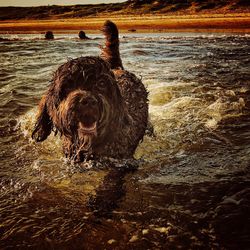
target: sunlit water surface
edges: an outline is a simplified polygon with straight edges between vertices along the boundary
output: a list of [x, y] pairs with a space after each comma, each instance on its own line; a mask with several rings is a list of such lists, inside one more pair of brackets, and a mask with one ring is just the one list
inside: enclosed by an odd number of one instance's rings
[[70, 35], [57, 35], [57, 40], [47, 41], [36, 35], [5, 35], [11, 41], [1, 41], [0, 46], [0, 143], [0, 249], [198, 249], [247, 249], [250, 245], [250, 174], [250, 95], [249, 68], [250, 36], [241, 34], [174, 33], [166, 34], [121, 34], [121, 54], [125, 68], [141, 77], [149, 92], [150, 118], [154, 128], [154, 136], [145, 136], [135, 155], [139, 167], [133, 171], [128, 171], [126, 162], [115, 162], [116, 167], [91, 162], [74, 166], [65, 160], [61, 150], [60, 138], [52, 136], [45, 142], [36, 145], [30, 138], [39, 99], [47, 88], [54, 71], [69, 58], [74, 58], [87, 55], [99, 55], [99, 45], [103, 43], [102, 37], [97, 35], [90, 36], [93, 40], [81, 41]]

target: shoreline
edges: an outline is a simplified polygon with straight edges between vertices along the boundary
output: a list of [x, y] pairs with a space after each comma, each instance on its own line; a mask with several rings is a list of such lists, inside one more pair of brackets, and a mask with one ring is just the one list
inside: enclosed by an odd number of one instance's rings
[[223, 32], [231, 32], [250, 33], [250, 14], [246, 13], [242, 14], [238, 13], [239, 14], [222, 14], [200, 15], [165, 16], [154, 16], [150, 15], [146, 16], [128, 16], [124, 17], [122, 16], [118, 17], [110, 16], [92, 17], [72, 19], [60, 19], [38, 20], [16, 20], [0, 21], [0, 34], [13, 34], [41, 33], [50, 30], [56, 33], [73, 33], [76, 31], [83, 30], [88, 33], [99, 33], [104, 21], [110, 19], [116, 23], [121, 33], [132, 32], [134, 31], [139, 32], [173, 32], [177, 31], [182, 32], [196, 31], [198, 32], [202, 31]]

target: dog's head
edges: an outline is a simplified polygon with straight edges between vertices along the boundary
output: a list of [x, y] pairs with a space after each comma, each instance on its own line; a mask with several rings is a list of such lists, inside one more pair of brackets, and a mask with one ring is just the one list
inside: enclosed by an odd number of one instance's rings
[[[112, 132], [122, 118], [124, 113], [123, 102], [120, 91], [112, 71], [107, 63], [99, 57], [81, 57], [70, 61], [59, 67], [55, 74], [50, 88], [42, 104], [46, 106], [46, 110], [50, 118], [50, 122], [66, 139], [68, 145], [66, 145], [68, 153], [72, 156], [78, 154], [88, 154], [104, 142], [110, 140], [112, 136]], [[34, 131], [33, 136], [37, 131], [41, 133], [42, 126], [37, 125], [38, 129]]]

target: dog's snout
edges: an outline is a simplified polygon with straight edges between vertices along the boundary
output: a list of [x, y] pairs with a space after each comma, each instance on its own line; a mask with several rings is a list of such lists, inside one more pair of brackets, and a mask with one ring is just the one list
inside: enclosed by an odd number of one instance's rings
[[97, 101], [94, 97], [88, 96], [86, 97], [81, 98], [80, 102], [83, 106], [88, 107], [95, 106], [97, 103]]

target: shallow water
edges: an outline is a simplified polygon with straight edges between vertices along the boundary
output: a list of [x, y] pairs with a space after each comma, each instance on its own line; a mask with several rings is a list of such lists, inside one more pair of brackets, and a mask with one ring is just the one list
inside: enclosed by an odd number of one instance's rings
[[57, 35], [57, 40], [44, 42], [39, 35], [5, 35], [10, 41], [0, 41], [0, 93], [1, 97], [0, 114], [0, 249], [7, 249], [207, 249], [247, 249], [250, 244], [250, 180], [250, 87], [249, 66], [250, 40], [249, 35], [239, 34], [179, 33], [161, 34], [121, 34], [121, 54], [125, 68], [141, 77], [149, 92], [150, 118], [154, 128], [154, 135], [146, 136], [134, 155], [139, 169], [128, 169], [128, 162], [115, 162], [113, 168], [106, 163], [87, 163], [74, 166], [65, 160], [61, 151], [60, 138], [52, 136], [46, 141], [40, 144], [34, 143], [30, 137], [35, 117], [37, 103], [47, 87], [54, 71], [69, 58], [74, 58], [83, 55], [99, 55], [98, 47], [103, 41], [101, 36], [92, 35], [93, 40], [79, 41], [71, 35]]

